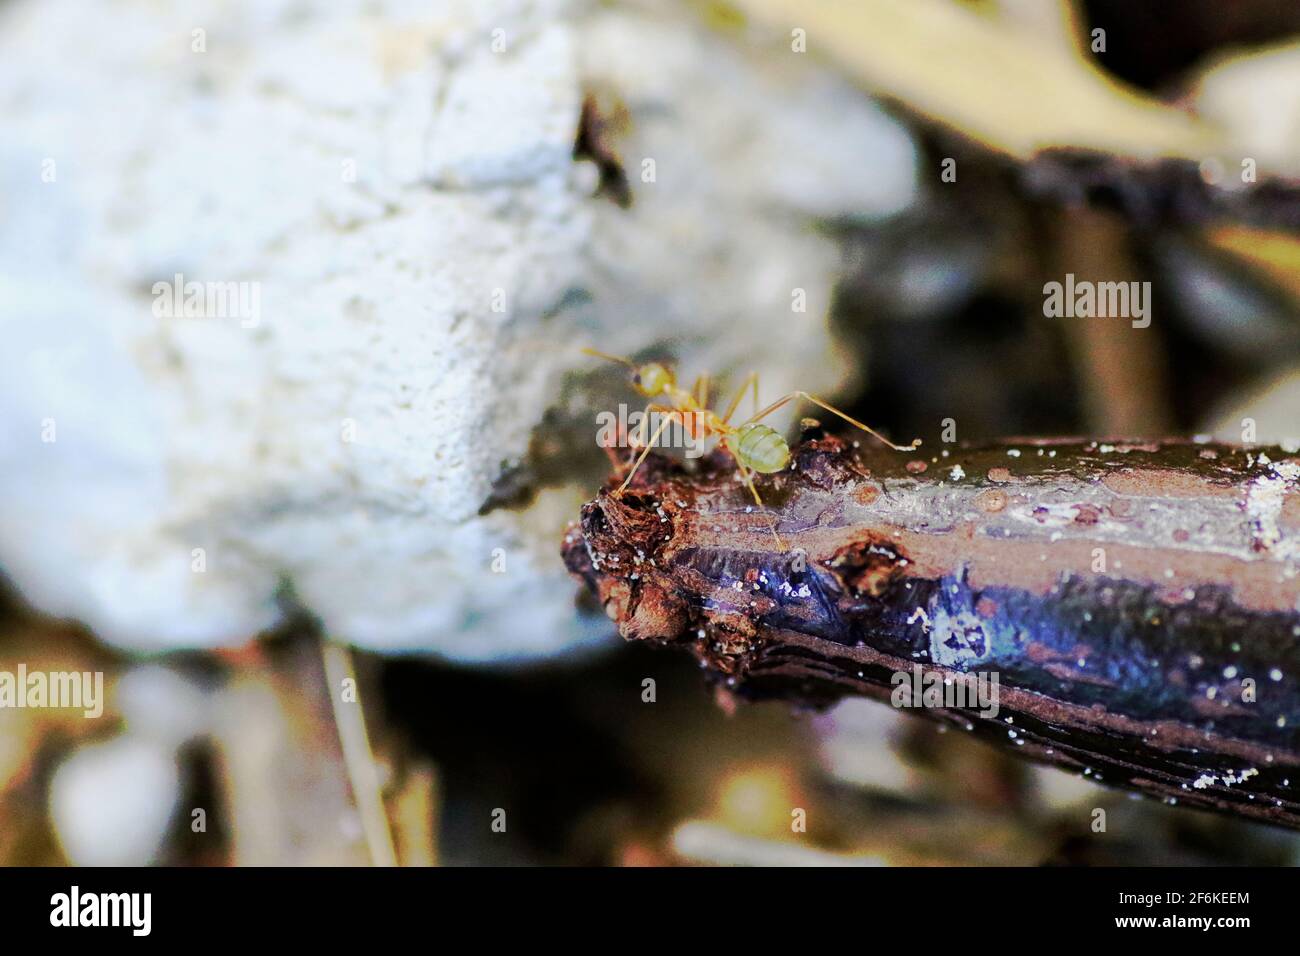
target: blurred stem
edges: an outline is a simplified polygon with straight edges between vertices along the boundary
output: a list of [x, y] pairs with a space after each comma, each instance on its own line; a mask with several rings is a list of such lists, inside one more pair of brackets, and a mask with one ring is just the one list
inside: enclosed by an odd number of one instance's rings
[[372, 863], [377, 866], [396, 866], [396, 854], [381, 794], [381, 782], [370, 745], [364, 714], [358, 695], [355, 701], [343, 701], [342, 694], [344, 687], [358, 688], [350, 648], [322, 639], [322, 653], [329, 695], [350, 784], [360, 817]]
[[[1167, 399], [1169, 392], [1160, 328], [1161, 312], [1157, 312], [1150, 328], [1135, 330], [1127, 320], [1116, 318], [1061, 318], [1081, 389], [1088, 433], [1095, 435], [1136, 437], [1165, 435], [1173, 425]], [[1132, 260], [1127, 254], [1127, 233], [1122, 221], [1110, 214], [1084, 209], [1071, 209], [1058, 220], [1054, 281], [1063, 281], [1066, 273], [1073, 273], [1078, 281], [1111, 282], [1137, 280]]]

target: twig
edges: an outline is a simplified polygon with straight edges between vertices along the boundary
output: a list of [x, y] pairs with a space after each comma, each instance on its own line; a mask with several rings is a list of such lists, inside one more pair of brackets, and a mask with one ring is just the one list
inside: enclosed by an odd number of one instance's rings
[[695, 472], [656, 455], [621, 499], [605, 488], [565, 536], [567, 567], [595, 592], [625, 638], [688, 647], [721, 685], [743, 696], [825, 704], [849, 693], [889, 699], [903, 674], [960, 684], [972, 675], [997, 675], [999, 707], [947, 706], [926, 711], [1038, 759], [1076, 769], [1104, 783], [1137, 789], [1173, 800], [1300, 827], [1300, 459], [1284, 450], [1187, 442], [1026, 441], [977, 449], [953, 447], [923, 460], [885, 452], [857, 453], [838, 439], [812, 435], [795, 449], [792, 467], [760, 485], [788, 550], [777, 552], [766, 517], [754, 508], [723, 458], [706, 459]]
[[1150, 229], [1162, 226], [1200, 226], [1221, 221], [1294, 234], [1300, 233], [1300, 183], [1290, 179], [1267, 175], [1257, 182], [1243, 183], [1237, 167], [1210, 173], [1222, 182], [1207, 182], [1207, 170], [1198, 163], [1184, 159], [1165, 159], [1141, 162], [1096, 151], [1063, 148], [1043, 150], [1020, 169], [1021, 185], [1032, 195], [1072, 207], [1085, 204], [1118, 210], [1139, 228]]
[[346, 707], [340, 696], [347, 680], [356, 688], [356, 676], [349, 650], [345, 646], [322, 640], [322, 652], [328, 690], [351, 787], [361, 820], [372, 862], [375, 866], [396, 866], [396, 855], [381, 794], [381, 783], [371, 749], [359, 698]]

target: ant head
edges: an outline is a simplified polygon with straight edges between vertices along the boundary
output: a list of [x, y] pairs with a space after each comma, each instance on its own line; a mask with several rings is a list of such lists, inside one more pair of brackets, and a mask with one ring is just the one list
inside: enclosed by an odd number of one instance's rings
[[669, 368], [657, 362], [650, 362], [637, 367], [633, 379], [633, 385], [641, 395], [652, 398], [660, 395], [675, 385], [675, 376]]

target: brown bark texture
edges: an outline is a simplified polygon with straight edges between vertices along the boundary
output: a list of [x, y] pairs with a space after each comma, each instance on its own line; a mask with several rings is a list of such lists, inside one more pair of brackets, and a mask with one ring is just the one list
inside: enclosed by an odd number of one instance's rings
[[849, 694], [896, 700], [905, 674], [937, 686], [997, 676], [998, 708], [925, 706], [917, 709], [1032, 757], [1168, 800], [1300, 828], [1300, 456], [1279, 447], [1247, 447], [1192, 441], [1027, 440], [908, 454], [866, 448], [813, 430], [794, 448], [790, 468], [757, 482], [767, 509], [755, 507], [729, 458], [719, 452], [690, 466], [654, 452], [620, 496], [615, 476], [567, 531], [562, 552], [569, 570], [594, 593], [625, 638], [686, 648], [728, 694], [822, 706]]

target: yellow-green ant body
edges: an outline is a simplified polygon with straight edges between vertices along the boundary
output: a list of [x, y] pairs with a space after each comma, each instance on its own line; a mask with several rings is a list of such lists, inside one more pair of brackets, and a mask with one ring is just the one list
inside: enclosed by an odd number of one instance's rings
[[770, 474], [783, 470], [790, 461], [790, 449], [784, 438], [769, 426], [756, 422], [747, 422], [733, 431], [735, 440], [727, 445], [740, 464], [762, 474]]
[[[625, 490], [668, 424], [677, 420], [694, 440], [715, 437], [736, 462], [743, 482], [758, 505], [763, 504], [753, 482], [752, 473], [769, 474], [779, 472], [788, 466], [791, 456], [789, 445], [779, 433], [760, 421], [791, 402], [798, 400], [807, 401], [831, 413], [876, 438], [896, 451], [911, 451], [921, 444], [919, 439], [909, 446], [896, 445], [874, 430], [820, 399], [804, 391], [793, 391], [758, 411], [758, 378], [755, 372], [748, 376], [722, 415], [709, 408], [709, 378], [701, 375], [689, 391], [680, 388], [672, 369], [659, 362], [636, 364], [627, 359], [584, 348], [585, 353], [623, 364], [633, 371], [632, 384], [638, 393], [650, 400], [643, 415], [638, 440], [642, 450], [618, 490], [619, 495]], [[745, 393], [751, 390], [756, 411], [748, 420], [735, 427], [730, 423]], [[652, 413], [659, 413], [663, 418], [653, 435], [646, 440], [646, 426]]]

